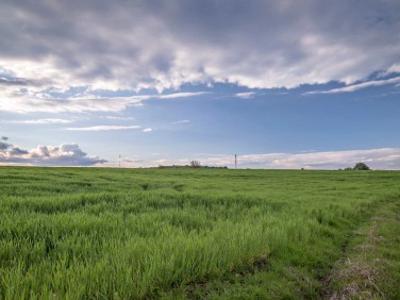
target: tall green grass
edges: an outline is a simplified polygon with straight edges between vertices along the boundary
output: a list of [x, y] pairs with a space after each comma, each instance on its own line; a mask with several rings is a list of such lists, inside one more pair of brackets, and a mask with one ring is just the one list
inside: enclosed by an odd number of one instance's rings
[[[181, 296], [188, 297], [188, 291], [199, 282], [221, 282], [231, 275], [252, 272], [260, 257], [267, 258], [268, 264], [262, 272], [269, 274], [270, 287], [279, 287], [286, 279], [290, 297], [305, 296], [317, 293], [319, 280], [337, 257], [346, 234], [387, 198], [400, 196], [399, 173], [390, 172], [286, 171], [158, 169], [131, 170], [97, 169], [0, 168], [0, 299], [47, 299], [54, 298], [83, 299], [134, 299]], [[311, 277], [311, 283], [298, 282], [291, 276], [297, 272]], [[277, 288], [271, 290], [271, 296], [282, 296]]]

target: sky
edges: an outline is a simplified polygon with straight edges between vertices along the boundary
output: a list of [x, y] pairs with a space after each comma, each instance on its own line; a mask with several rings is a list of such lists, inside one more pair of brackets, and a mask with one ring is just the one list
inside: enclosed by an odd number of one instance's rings
[[349, 167], [362, 160], [375, 169], [400, 169], [400, 0], [343, 0], [331, 1], [309, 0], [252, 1], [182, 0], [110, 1], [2, 0], [0, 4], [0, 165], [81, 166], [100, 166], [145, 167], [187, 163], [196, 159], [204, 165], [234, 167], [234, 154], [238, 154], [239, 168], [290, 168], [333, 169]]

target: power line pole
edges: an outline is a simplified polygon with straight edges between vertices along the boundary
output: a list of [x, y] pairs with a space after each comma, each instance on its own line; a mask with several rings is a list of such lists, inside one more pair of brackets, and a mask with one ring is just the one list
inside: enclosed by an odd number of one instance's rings
[[235, 161], [235, 169], [237, 169], [237, 154], [234, 155]]

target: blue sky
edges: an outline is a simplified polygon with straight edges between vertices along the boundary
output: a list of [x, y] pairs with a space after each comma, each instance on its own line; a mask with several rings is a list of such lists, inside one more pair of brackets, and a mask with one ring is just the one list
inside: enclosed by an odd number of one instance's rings
[[173, 1], [55, 1], [5, 1], [0, 4], [0, 134], [0, 164], [115, 166], [120, 154], [123, 167], [156, 166], [162, 164], [186, 164], [193, 159], [200, 160], [203, 164], [232, 166], [234, 153], [238, 153], [241, 167], [264, 168], [342, 168], [363, 160], [378, 169], [400, 169], [400, 3], [396, 1], [335, 1], [322, 6], [321, 1]]

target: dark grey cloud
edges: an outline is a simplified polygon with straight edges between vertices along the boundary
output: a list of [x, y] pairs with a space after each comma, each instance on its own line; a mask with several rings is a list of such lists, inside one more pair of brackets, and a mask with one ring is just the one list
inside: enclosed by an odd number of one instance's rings
[[0, 164], [15, 164], [32, 165], [55, 166], [88, 166], [105, 163], [107, 161], [96, 157], [87, 156], [89, 155], [81, 150], [79, 146], [75, 144], [70, 144], [58, 146], [38, 146], [37, 148], [30, 150], [25, 150], [11, 144], [0, 142]]
[[14, 73], [15, 81], [3, 80], [0, 84], [19, 86], [38, 79], [46, 87], [28, 87], [28, 91], [22, 96], [19, 90], [8, 90], [1, 99], [18, 95], [24, 98], [35, 96], [45, 89], [66, 90], [74, 86], [87, 86], [91, 89], [98, 89], [177, 88], [186, 82], [231, 82], [250, 87], [293, 87], [306, 83], [322, 83], [334, 80], [350, 83], [365, 78], [373, 72], [381, 70], [388, 70], [400, 62], [400, 0], [346, 0], [330, 1], [308, 0], [256, 1], [179, 0], [117, 1], [94, 0], [90, 1], [52, 1], [48, 0], [32, 1], [5, 0], [0, 3], [0, 67]]
[[29, 151], [21, 149], [18, 147], [13, 147], [7, 152], [11, 155], [9, 156], [18, 156], [22, 155], [29, 154]]
[[3, 142], [0, 141], [0, 151], [5, 150], [7, 150], [11, 145], [7, 143]]
[[0, 77], [0, 86], [3, 85], [9, 85], [24, 86], [28, 84], [29, 82], [26, 80], [21, 78], [17, 78], [9, 79]]

